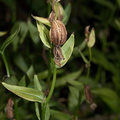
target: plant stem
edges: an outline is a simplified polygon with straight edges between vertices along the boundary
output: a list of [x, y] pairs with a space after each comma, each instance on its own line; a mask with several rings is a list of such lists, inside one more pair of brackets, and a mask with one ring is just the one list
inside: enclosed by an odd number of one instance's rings
[[56, 72], [57, 74], [56, 69], [53, 59], [52, 61], [53, 65], [53, 78], [51, 88], [49, 94], [46, 99], [46, 103], [48, 103], [51, 98], [55, 87], [56, 79]]
[[10, 72], [8, 64], [4, 53], [3, 51], [1, 54], [3, 61], [4, 62], [7, 74], [8, 77], [10, 77]]
[[[87, 64], [87, 68], [89, 68], [87, 69], [87, 80], [88, 80], [90, 73], [91, 60], [92, 60], [92, 52], [90, 47], [88, 47], [89, 48], [89, 64]], [[87, 82], [88, 82], [88, 81]]]
[[92, 57], [92, 52], [90, 46], [89, 48], [89, 63], [91, 63]]

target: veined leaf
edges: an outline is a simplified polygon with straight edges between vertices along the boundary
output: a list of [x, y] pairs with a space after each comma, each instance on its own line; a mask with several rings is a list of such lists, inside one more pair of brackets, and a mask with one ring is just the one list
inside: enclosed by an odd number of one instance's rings
[[33, 18], [39, 22], [48, 26], [51, 27], [51, 24], [47, 18], [40, 17], [34, 16], [32, 15]]
[[73, 51], [74, 45], [74, 34], [71, 34], [71, 35], [64, 45], [61, 47], [62, 53], [64, 57], [64, 61], [63, 59], [60, 63], [61, 63], [61, 66], [58, 66], [56, 65], [57, 68], [60, 68], [64, 66], [67, 62], [71, 56]]
[[37, 22], [37, 26], [39, 33], [40, 38], [43, 43], [46, 47], [51, 48], [50, 42], [49, 33], [48, 29], [40, 22]]
[[30, 101], [33, 101], [43, 103], [45, 102], [45, 98], [42, 92], [32, 88], [22, 87], [23, 86], [18, 86], [7, 84], [3, 82], [2, 81], [2, 85], [7, 89], [20, 97]]
[[88, 47], [90, 47], [90, 48], [94, 46], [95, 42], [95, 33], [94, 28], [93, 28], [90, 33], [88, 42], [87, 43]]
[[15, 38], [19, 32], [20, 29], [19, 29], [11, 35], [5, 40], [0, 49], [1, 53], [3, 53], [6, 48]]

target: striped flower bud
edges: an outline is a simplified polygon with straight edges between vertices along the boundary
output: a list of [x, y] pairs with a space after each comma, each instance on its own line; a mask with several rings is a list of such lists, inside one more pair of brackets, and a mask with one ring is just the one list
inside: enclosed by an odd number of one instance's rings
[[59, 46], [63, 45], [66, 41], [67, 37], [67, 32], [65, 26], [61, 21], [57, 20], [53, 20], [51, 24], [50, 35], [50, 39], [55, 46]]

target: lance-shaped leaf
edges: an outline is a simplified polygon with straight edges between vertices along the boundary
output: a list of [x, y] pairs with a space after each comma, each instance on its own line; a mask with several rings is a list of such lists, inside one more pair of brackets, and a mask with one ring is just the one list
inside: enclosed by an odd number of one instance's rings
[[[45, 103], [41, 104], [41, 107], [42, 111], [40, 115], [39, 104], [36, 102], [35, 103], [35, 107], [36, 113], [38, 120], [40, 120], [40, 116], [41, 116], [41, 119], [44, 120], [49, 120], [50, 116], [50, 111], [48, 103]], [[37, 75], [34, 75], [34, 85], [35, 89], [42, 91], [42, 86], [41, 86], [38, 78]]]
[[90, 48], [94, 46], [95, 42], [95, 32], [93, 27], [89, 35], [89, 39], [87, 43], [88, 47], [90, 47]]
[[34, 75], [34, 88], [40, 91], [42, 91], [42, 87], [40, 83], [37, 75]]
[[42, 92], [38, 90], [31, 88], [30, 88], [19, 86], [12, 85], [2, 82], [2, 85], [7, 89], [20, 97], [30, 101], [34, 101], [38, 102], [43, 103], [45, 102], [45, 98]]
[[49, 31], [48, 30], [42, 23], [38, 22], [37, 21], [37, 26], [39, 33], [40, 38], [43, 43], [46, 47], [51, 48], [50, 42]]
[[69, 116], [68, 114], [64, 112], [65, 113], [58, 111], [54, 110], [50, 110], [51, 114], [52, 117], [56, 119], [54, 120], [71, 120], [70, 114]]
[[[42, 91], [42, 86], [41, 86], [38, 78], [37, 75], [34, 75], [34, 87], [37, 91], [38, 90]], [[35, 109], [38, 120], [40, 120], [40, 114], [39, 105], [36, 101], [35, 104]]]
[[41, 120], [49, 120], [50, 118], [50, 111], [49, 104], [47, 103], [43, 103], [42, 105], [41, 103], [42, 114], [41, 118], [43, 119]]
[[34, 43], [37, 44], [39, 43], [39, 38], [38, 31], [36, 27], [37, 26], [35, 26], [30, 22], [32, 21], [28, 21], [28, 25], [27, 23], [28, 27], [28, 29], [31, 37]]
[[74, 34], [71, 34], [71, 35], [64, 45], [61, 47], [62, 53], [64, 57], [64, 60], [61, 60], [60, 64], [62, 65], [58, 66], [56, 65], [57, 68], [60, 68], [64, 66], [67, 62], [71, 56], [73, 51], [74, 45]]
[[18, 29], [18, 30], [8, 37], [3, 43], [0, 49], [0, 52], [3, 53], [6, 48], [15, 38], [19, 32], [20, 29]]
[[40, 17], [34, 16], [32, 15], [33, 18], [39, 22], [41, 22], [43, 24], [47, 25], [47, 26], [51, 27], [51, 24], [47, 18]]
[[71, 12], [71, 4], [69, 3], [66, 7], [64, 11], [63, 19], [62, 22], [66, 25], [69, 19]]

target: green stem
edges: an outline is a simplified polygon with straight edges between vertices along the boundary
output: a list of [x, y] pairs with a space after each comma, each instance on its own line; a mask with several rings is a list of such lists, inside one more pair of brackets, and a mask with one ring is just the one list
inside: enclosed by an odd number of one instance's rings
[[3, 61], [4, 62], [7, 74], [8, 77], [10, 77], [10, 72], [8, 64], [4, 53], [3, 52], [1, 53]]
[[56, 72], [57, 74], [56, 69], [53, 59], [52, 61], [53, 65], [53, 70], [54, 74], [53, 72], [53, 78], [51, 88], [49, 94], [46, 99], [46, 103], [48, 103], [51, 98], [55, 87], [56, 79]]
[[[89, 48], [89, 64], [87, 64], [88, 69], [87, 69], [87, 80], [88, 80], [90, 74], [90, 65], [91, 65], [91, 60], [92, 60], [92, 52], [90, 47], [88, 47]], [[88, 81], [87, 82], [88, 82]]]
[[90, 46], [89, 48], [89, 61], [91, 64], [92, 56], [92, 52]]

